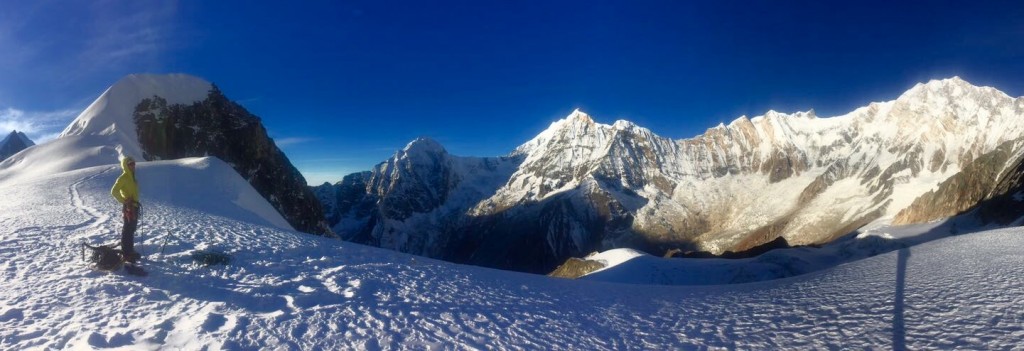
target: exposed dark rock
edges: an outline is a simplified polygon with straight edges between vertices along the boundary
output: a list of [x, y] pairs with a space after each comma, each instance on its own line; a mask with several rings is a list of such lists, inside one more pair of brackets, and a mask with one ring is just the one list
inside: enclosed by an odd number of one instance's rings
[[[1014, 168], [1010, 168], [1010, 172], [1004, 173], [1007, 164], [1015, 161], [1020, 156], [1013, 153], [1019, 150], [1024, 138], [1001, 143], [995, 150], [974, 159], [964, 167], [962, 171], [939, 184], [938, 188], [922, 195], [909, 206], [899, 212], [892, 222], [896, 224], [922, 223], [949, 217], [962, 213], [976, 206], [983, 201], [1006, 194], [1020, 186], [1019, 177]], [[999, 203], [998, 199], [991, 204]]]
[[631, 235], [632, 216], [601, 189], [580, 189], [556, 195], [537, 203], [525, 204], [515, 209], [497, 214], [471, 218], [466, 226], [456, 231], [458, 235], [449, 243], [450, 255], [441, 258], [451, 261], [542, 274], [550, 272], [567, 259], [602, 249], [601, 243], [606, 240], [619, 241], [625, 247], [636, 247], [642, 250], [658, 250], [640, 237]]
[[317, 197], [324, 206], [325, 219], [331, 228], [336, 228], [335, 233], [345, 240], [363, 243], [369, 243], [369, 238], [360, 239], [359, 234], [366, 235], [364, 228], [376, 209], [376, 203], [377, 197], [367, 193], [367, 185], [371, 178], [372, 172], [367, 171], [350, 174], [344, 177], [340, 182], [333, 184], [326, 183], [312, 188]]
[[166, 100], [158, 96], [145, 99], [136, 106], [134, 117], [140, 144], [147, 160], [174, 159], [188, 157], [215, 156], [227, 162], [263, 196], [296, 230], [319, 235], [334, 235], [324, 220], [322, 205], [307, 186], [304, 178], [268, 136], [258, 117], [251, 114], [241, 106], [229, 100], [214, 86], [205, 100], [189, 105], [176, 104], [168, 105]]
[[325, 220], [329, 226], [331, 226], [339, 221], [339, 211], [337, 207], [337, 192], [335, 186], [327, 182], [317, 186], [311, 186], [310, 188], [322, 206]]
[[843, 160], [830, 164], [826, 171], [817, 177], [802, 191], [798, 201], [801, 204], [806, 204], [808, 203], [823, 192], [837, 181], [851, 176], [853, 168], [849, 166], [848, 160]]
[[[960, 218], [968, 217], [979, 222], [984, 225], [992, 224], [1001, 225], [1022, 225], [1021, 221], [1024, 217], [1024, 154], [1010, 155], [1007, 167], [998, 174], [995, 184], [983, 195], [983, 199], [974, 206], [969, 206], [965, 203], [960, 203], [955, 207], [945, 207], [945, 211], [963, 207], [958, 213]], [[984, 173], [988, 174], [996, 170], [984, 168], [985, 164], [998, 167], [1001, 159], [1008, 156], [1004, 153], [979, 157], [975, 162], [980, 166], [971, 168], [972, 172], [978, 173], [980, 169], [986, 169]], [[955, 177], [947, 181], [951, 185], [944, 187], [940, 185], [939, 189], [954, 189], [953, 183], [962, 184], [963, 180]], [[974, 189], [972, 194], [964, 194], [965, 198], [979, 197], [982, 189]], [[927, 198], [921, 197], [920, 201], [934, 201], [941, 196], [932, 195]], [[1013, 146], [1004, 146], [1003, 150]], [[942, 203], [950, 203], [947, 201], [938, 201]], [[966, 174], [960, 178], [967, 178]], [[915, 214], [921, 215], [921, 211]], [[955, 230], [955, 222], [952, 230]]]
[[605, 265], [599, 262], [595, 261], [577, 258], [570, 258], [552, 272], [547, 276], [571, 279], [576, 279], [597, 270], [605, 267]]
[[761, 172], [769, 174], [769, 182], [775, 183], [790, 177], [806, 170], [807, 166], [807, 161], [805, 157], [794, 150], [784, 150], [787, 152], [776, 152], [761, 165]]
[[664, 257], [671, 258], [724, 258], [735, 259], [755, 257], [775, 249], [798, 247], [800, 246], [791, 246], [785, 238], [781, 237], [777, 238], [769, 242], [740, 251], [727, 251], [719, 255], [705, 251], [693, 251], [683, 252], [679, 250], [668, 251]]

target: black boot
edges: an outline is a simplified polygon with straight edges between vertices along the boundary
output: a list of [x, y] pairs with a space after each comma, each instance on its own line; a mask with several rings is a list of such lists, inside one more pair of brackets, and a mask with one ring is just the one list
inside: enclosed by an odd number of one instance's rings
[[137, 252], [133, 251], [129, 252], [125, 252], [124, 255], [124, 260], [127, 262], [132, 264], [136, 263], [141, 259], [141, 255]]

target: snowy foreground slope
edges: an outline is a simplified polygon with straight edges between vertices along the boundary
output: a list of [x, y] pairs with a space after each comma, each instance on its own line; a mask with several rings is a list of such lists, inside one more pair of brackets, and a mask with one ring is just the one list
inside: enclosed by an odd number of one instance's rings
[[[86, 269], [79, 252], [79, 242], [104, 243], [115, 242], [120, 224], [117, 208], [107, 193], [118, 172], [111, 164], [45, 176], [19, 177], [19, 181], [0, 182], [0, 349], [270, 349], [682, 349], [702, 347], [740, 349], [818, 348], [847, 349], [905, 347], [911, 349], [1015, 349], [1024, 343], [1024, 230], [1016, 228], [953, 236], [795, 277], [744, 284], [699, 286], [658, 286], [561, 279], [452, 264], [295, 232], [265, 203], [252, 198], [253, 191], [222, 162], [211, 158], [140, 163], [139, 174], [145, 211], [140, 232], [148, 278]], [[194, 249], [217, 249], [231, 253], [233, 260], [229, 266], [197, 267], [188, 256]], [[167, 237], [165, 254], [154, 253]]]

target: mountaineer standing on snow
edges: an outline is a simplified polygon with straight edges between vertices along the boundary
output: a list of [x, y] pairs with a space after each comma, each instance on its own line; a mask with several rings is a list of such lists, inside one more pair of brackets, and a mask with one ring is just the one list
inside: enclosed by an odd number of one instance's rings
[[135, 175], [135, 160], [128, 156], [124, 156], [121, 161], [123, 172], [116, 180], [111, 190], [111, 195], [123, 205], [122, 213], [123, 215], [123, 225], [121, 241], [121, 246], [125, 261], [134, 263], [141, 257], [134, 249], [134, 235], [139, 219], [139, 193]]

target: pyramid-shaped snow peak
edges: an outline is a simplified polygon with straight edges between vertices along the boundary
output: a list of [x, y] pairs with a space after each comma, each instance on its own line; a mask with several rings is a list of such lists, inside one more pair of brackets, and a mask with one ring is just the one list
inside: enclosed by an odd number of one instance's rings
[[35, 143], [30, 139], [22, 132], [14, 130], [6, 136], [0, 141], [0, 145], [5, 145], [12, 144], [16, 143], [20, 145], [24, 145], [26, 147], [35, 145]]
[[296, 229], [304, 232], [329, 235], [330, 231], [322, 223], [322, 211], [301, 174], [267, 135], [259, 117], [251, 114], [240, 105], [231, 101], [209, 82], [193, 76], [182, 74], [157, 75], [138, 74], [125, 77], [109, 88], [70, 124], [56, 140], [17, 155], [18, 160], [5, 162], [0, 168], [0, 183], [97, 166], [117, 167], [119, 156], [130, 156], [138, 160], [152, 161], [211, 156], [226, 162], [239, 174]]
[[588, 139], [585, 135], [593, 133], [596, 130], [602, 128], [606, 129], [610, 126], [597, 124], [591, 116], [579, 109], [576, 109], [567, 116], [554, 122], [545, 130], [532, 139], [516, 148], [511, 155], [528, 155], [540, 149], [550, 148], [546, 145], [553, 142], [558, 143], [560, 139], [580, 140], [584, 142]]
[[130, 154], [137, 149], [137, 137], [133, 115], [138, 104], [144, 99], [157, 96], [166, 100], [168, 104], [189, 104], [206, 99], [213, 84], [200, 78], [185, 74], [132, 74], [123, 78], [110, 87], [85, 110], [61, 133], [60, 137], [83, 135], [110, 136], [114, 142], [123, 146], [125, 152]]
[[0, 145], [17, 142], [17, 143], [25, 145], [26, 147], [35, 145], [35, 143], [22, 132], [16, 130], [12, 130], [12, 132], [6, 136], [3, 140], [0, 140]]
[[133, 115], [140, 102], [147, 98], [159, 97], [171, 104], [189, 104], [206, 99], [213, 87], [211, 83], [199, 78], [184, 74], [132, 74], [121, 79], [105, 91], [76, 118], [56, 139], [10, 158], [0, 165], [0, 182], [9, 181], [21, 178], [31, 179], [33, 174], [49, 174], [95, 166], [117, 164], [119, 156], [124, 155], [143, 160], [143, 150], [139, 143]]
[[28, 138], [24, 133], [14, 130], [0, 141], [0, 161], [1, 161], [27, 148], [35, 145], [35, 143]]

